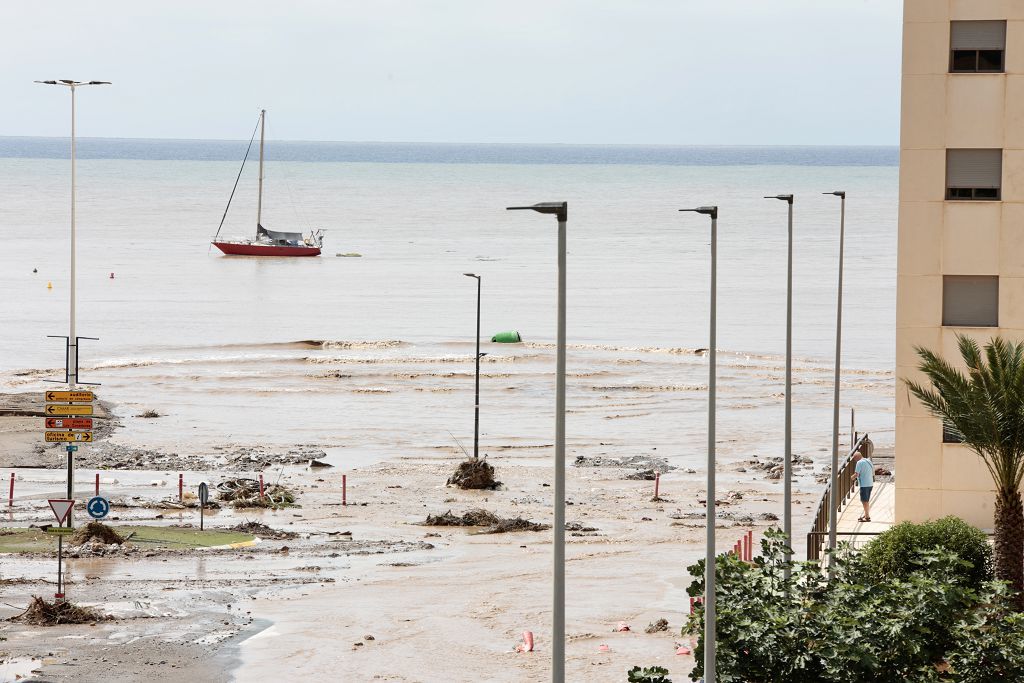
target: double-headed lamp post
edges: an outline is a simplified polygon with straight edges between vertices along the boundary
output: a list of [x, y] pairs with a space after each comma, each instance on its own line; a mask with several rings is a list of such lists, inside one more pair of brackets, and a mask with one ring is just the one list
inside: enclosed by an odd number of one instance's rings
[[[834, 551], [836, 546], [838, 499], [839, 406], [840, 392], [840, 372], [842, 325], [843, 279], [844, 257], [845, 209], [846, 191], [834, 191], [822, 194], [837, 196], [841, 199], [840, 214], [838, 280], [837, 297], [836, 342], [834, 378], [833, 422], [833, 435], [830, 483], [829, 520], [829, 536], [828, 541], [829, 549]], [[828, 567], [833, 567], [831, 560]]]
[[556, 354], [556, 426], [555, 449], [553, 578], [552, 651], [552, 683], [564, 683], [565, 677], [565, 375], [566, 353], [566, 242], [567, 202], [545, 202], [529, 206], [506, 207], [510, 210], [532, 210], [540, 213], [556, 215], [558, 225], [558, 254], [557, 258], [558, 276], [557, 333]]
[[474, 423], [474, 458], [479, 458], [479, 419], [480, 397], [480, 359], [481, 357], [480, 348], [481, 290], [482, 280], [482, 276], [472, 273], [464, 273], [465, 276], [477, 279], [476, 345], [475, 368], [475, 402], [474, 406], [475, 410]]
[[704, 681], [716, 681], [716, 604], [715, 600], [716, 584], [715, 567], [716, 563], [715, 528], [716, 519], [715, 486], [716, 452], [715, 443], [716, 371], [717, 257], [717, 206], [704, 206], [693, 209], [681, 209], [680, 211], [694, 212], [709, 216], [711, 220], [710, 314], [709, 355], [707, 462], [706, 544], [704, 609], [705, 619], [704, 646]]
[[[793, 543], [792, 530], [792, 306], [793, 284], [793, 209], [794, 195], [790, 194], [770, 196], [764, 198], [786, 201], [788, 205], [787, 295], [785, 394], [784, 442], [784, 502], [783, 531], [786, 538], [787, 547], [791, 548]], [[784, 578], [789, 580], [790, 571], [791, 550], [786, 555], [787, 560], [784, 571]]]
[[[70, 284], [69, 288], [70, 306], [70, 317], [67, 362], [67, 377], [69, 389], [74, 390], [78, 380], [78, 354], [76, 330], [76, 143], [75, 116], [75, 92], [78, 87], [110, 84], [110, 82], [98, 81], [80, 82], [68, 79], [35, 81], [37, 83], [68, 87], [71, 94], [71, 203], [70, 221], [71, 225], [70, 240]], [[73, 500], [73, 460], [72, 451], [69, 446], [67, 454], [68, 464], [67, 497]]]

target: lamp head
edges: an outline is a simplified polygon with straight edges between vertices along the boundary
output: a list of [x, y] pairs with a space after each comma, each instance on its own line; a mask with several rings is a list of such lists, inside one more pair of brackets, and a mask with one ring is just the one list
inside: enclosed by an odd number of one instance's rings
[[845, 198], [846, 196], [846, 192], [844, 191], [835, 191], [831, 192], [825, 192], [821, 194], [829, 195], [833, 195], [841, 198]]
[[681, 212], [694, 212], [710, 216], [713, 220], [717, 219], [718, 211], [718, 206], [702, 206], [697, 208], [687, 209], [680, 209]]
[[542, 202], [529, 206], [523, 206], [507, 207], [507, 210], [532, 210], [540, 213], [551, 214], [555, 214], [560, 222], [567, 221], [567, 202]]
[[462, 273], [466, 276], [475, 278], [479, 280], [481, 276], [474, 273], [470, 273], [466, 272], [468, 273]]
[[771, 199], [775, 199], [785, 201], [792, 206], [794, 198], [794, 195], [790, 194], [779, 194], [781, 195], [770, 196], [766, 196], [763, 198]]

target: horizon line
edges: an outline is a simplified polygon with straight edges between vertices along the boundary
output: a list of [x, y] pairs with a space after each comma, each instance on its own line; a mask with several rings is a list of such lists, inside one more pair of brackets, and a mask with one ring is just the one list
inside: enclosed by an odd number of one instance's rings
[[[333, 140], [294, 139], [270, 139], [277, 143], [365, 144], [376, 145], [428, 145], [449, 146], [453, 145], [514, 146], [611, 147], [675, 147], [680, 148], [691, 147], [720, 148], [809, 148], [820, 147], [847, 148], [898, 148], [900, 143], [864, 143], [858, 144], [812, 143], [767, 144], [763, 143], [658, 143], [654, 142], [610, 143], [580, 142], [475, 142], [441, 141]], [[82, 136], [78, 135], [75, 140], [161, 141], [169, 142], [248, 143], [243, 139], [217, 138], [179, 138]], [[70, 136], [12, 135], [0, 135], [0, 139], [68, 140]]]

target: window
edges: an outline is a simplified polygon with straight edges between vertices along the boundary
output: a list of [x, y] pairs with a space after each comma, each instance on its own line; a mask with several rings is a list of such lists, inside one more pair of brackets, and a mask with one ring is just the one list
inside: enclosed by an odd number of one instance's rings
[[952, 276], [948, 275], [943, 277], [943, 317], [942, 326], [977, 327], [998, 327], [998, 276]]
[[947, 153], [946, 170], [946, 200], [1001, 200], [1002, 149], [948, 149]]
[[955, 444], [963, 442], [961, 438], [955, 433], [947, 423], [943, 423], [943, 427], [942, 442]]
[[1006, 21], [952, 21], [951, 26], [951, 44], [950, 73], [1000, 73], [1004, 71], [1004, 59], [1006, 36]]

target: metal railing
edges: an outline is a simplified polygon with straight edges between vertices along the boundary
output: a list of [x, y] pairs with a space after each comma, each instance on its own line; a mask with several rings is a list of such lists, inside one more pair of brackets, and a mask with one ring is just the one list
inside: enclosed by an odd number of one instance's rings
[[[827, 542], [829, 534], [830, 504], [831, 484], [829, 483], [821, 497], [811, 530], [807, 535], [806, 556], [807, 560], [821, 560], [822, 548]], [[847, 455], [840, 463], [836, 480], [838, 485], [837, 518], [854, 493], [855, 487], [852, 477], [853, 467], [851, 467], [853, 457], [868, 437], [866, 432], [857, 439]], [[845, 532], [843, 536], [854, 535]]]

